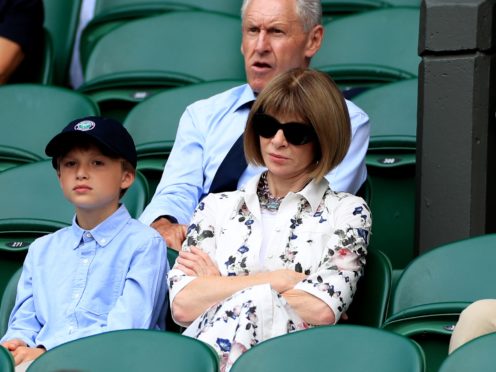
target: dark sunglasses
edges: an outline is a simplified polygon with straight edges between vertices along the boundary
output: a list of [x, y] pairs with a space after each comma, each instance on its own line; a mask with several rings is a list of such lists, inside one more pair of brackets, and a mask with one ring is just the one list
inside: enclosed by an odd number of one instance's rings
[[288, 142], [293, 145], [303, 145], [313, 141], [316, 139], [316, 133], [311, 125], [302, 123], [292, 122], [282, 124], [276, 119], [268, 114], [260, 113], [255, 113], [252, 120], [254, 132], [258, 135], [265, 138], [273, 138], [280, 128], [283, 132], [285, 137]]

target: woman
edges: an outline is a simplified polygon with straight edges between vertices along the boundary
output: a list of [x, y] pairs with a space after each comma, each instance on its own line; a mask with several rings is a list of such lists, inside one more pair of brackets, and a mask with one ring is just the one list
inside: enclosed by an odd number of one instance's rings
[[251, 180], [244, 190], [208, 195], [197, 207], [181, 253], [168, 277], [173, 317], [177, 323], [188, 327], [184, 334], [205, 341], [215, 348], [221, 358], [221, 368], [228, 370], [240, 354], [259, 342], [283, 334], [317, 325], [335, 324], [351, 303], [357, 283], [363, 272], [371, 224], [369, 208], [361, 198], [345, 193], [331, 191], [325, 176], [345, 157], [351, 138], [349, 117], [345, 102], [337, 86], [323, 73], [305, 69], [294, 69], [277, 77], [263, 90], [252, 107], [244, 136], [245, 155], [250, 164], [266, 166], [267, 171]]

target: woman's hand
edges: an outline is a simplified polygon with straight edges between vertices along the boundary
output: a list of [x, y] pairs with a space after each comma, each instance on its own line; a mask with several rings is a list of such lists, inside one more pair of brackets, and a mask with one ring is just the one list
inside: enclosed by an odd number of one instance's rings
[[286, 269], [280, 269], [267, 273], [269, 276], [269, 282], [272, 288], [276, 291], [281, 294], [289, 290], [294, 288], [297, 283], [306, 278], [306, 274], [299, 273], [292, 270]]
[[197, 247], [191, 246], [190, 248], [190, 252], [184, 251], [179, 251], [179, 256], [176, 260], [176, 268], [182, 271], [189, 276], [220, 276], [220, 272], [216, 264], [212, 260], [209, 255]]

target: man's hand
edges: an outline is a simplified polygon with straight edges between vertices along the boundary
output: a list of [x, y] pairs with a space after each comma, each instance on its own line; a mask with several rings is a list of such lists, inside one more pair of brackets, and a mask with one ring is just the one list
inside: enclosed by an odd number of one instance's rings
[[150, 225], [157, 230], [164, 239], [168, 247], [173, 249], [177, 251], [181, 251], [182, 244], [186, 237], [187, 227], [186, 225], [176, 224], [171, 222], [165, 218], [159, 218]]
[[208, 254], [204, 252], [200, 249], [195, 246], [190, 247], [191, 252], [183, 251], [179, 251], [179, 256], [176, 260], [176, 268], [179, 269], [189, 276], [220, 276], [220, 273], [216, 264], [212, 260]]

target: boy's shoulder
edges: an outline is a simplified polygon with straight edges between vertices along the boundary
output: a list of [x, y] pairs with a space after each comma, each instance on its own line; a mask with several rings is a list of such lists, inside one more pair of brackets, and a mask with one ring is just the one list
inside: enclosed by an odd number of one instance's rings
[[122, 233], [131, 236], [138, 236], [142, 239], [147, 238], [151, 239], [154, 238], [158, 238], [162, 239], [161, 235], [153, 228], [150, 226], [145, 224], [138, 220], [134, 218], [130, 218], [127, 223], [123, 229]]

